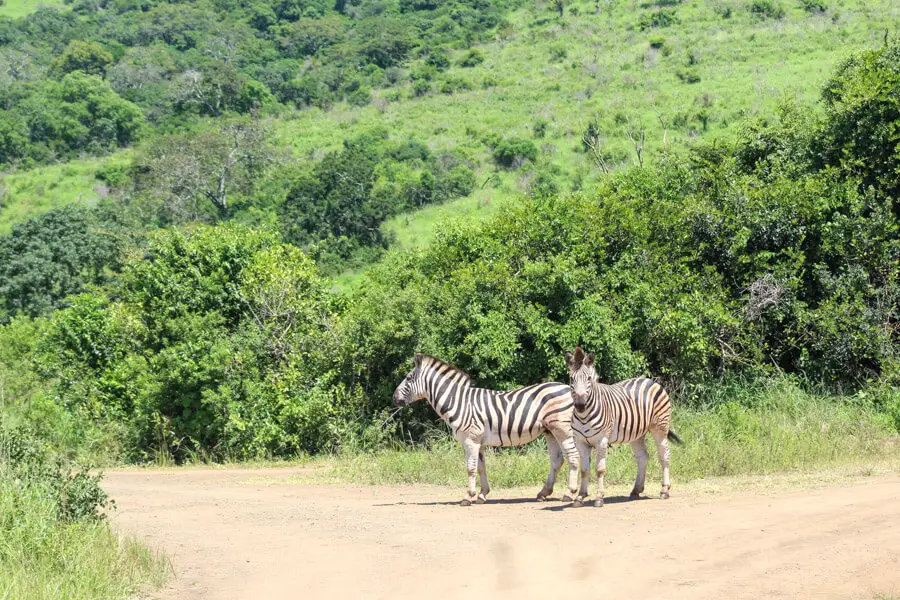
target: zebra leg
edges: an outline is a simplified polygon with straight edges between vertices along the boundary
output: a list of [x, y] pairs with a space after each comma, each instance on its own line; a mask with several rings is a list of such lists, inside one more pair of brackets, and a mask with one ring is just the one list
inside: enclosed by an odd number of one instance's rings
[[668, 499], [670, 495], [670, 486], [671, 488], [669, 466], [670, 453], [667, 436], [667, 432], [658, 431], [654, 431], [653, 435], [656, 442], [660, 462], [662, 469], [662, 489], [660, 495], [660, 499]]
[[597, 455], [597, 461], [596, 465], [598, 482], [598, 491], [594, 503], [595, 508], [604, 506], [604, 480], [607, 469], [606, 464], [606, 460], [609, 441], [607, 437], [602, 437], [596, 445]]
[[581, 482], [577, 498], [583, 501], [589, 494], [590, 469], [591, 457], [591, 447], [584, 439], [580, 439], [575, 443], [580, 457], [580, 472]]
[[637, 464], [637, 475], [635, 483], [630, 495], [631, 499], [637, 499], [644, 490], [647, 466], [649, 458], [649, 454], [646, 448], [645, 439], [641, 439], [631, 442], [632, 452]]
[[478, 457], [478, 471], [480, 478], [481, 489], [477, 497], [476, 501], [478, 504], [482, 504], [486, 502], [486, 497], [490, 490], [487, 477], [483, 450], [479, 450]]
[[572, 434], [571, 429], [558, 428], [551, 431], [562, 449], [569, 466], [569, 470], [568, 485], [569, 493], [563, 497], [563, 501], [574, 501], [574, 505], [579, 506], [583, 505], [582, 500], [578, 499], [577, 495], [578, 489], [578, 479], [580, 463], [580, 457]]
[[563, 462], [563, 451], [556, 439], [548, 431], [545, 435], [551, 467], [548, 477], [544, 486], [537, 496], [537, 501], [543, 501], [552, 494], [555, 484], [557, 474]]
[[467, 496], [461, 501], [461, 505], [469, 507], [476, 498], [476, 490], [475, 485], [478, 468], [480, 449], [480, 443], [467, 437], [463, 442], [465, 450], [468, 481]]

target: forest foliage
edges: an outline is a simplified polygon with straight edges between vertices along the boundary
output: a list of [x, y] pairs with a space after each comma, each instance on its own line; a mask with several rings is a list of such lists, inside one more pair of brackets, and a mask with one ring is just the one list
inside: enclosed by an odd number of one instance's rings
[[887, 175], [899, 159], [897, 44], [850, 57], [824, 86], [821, 113], [787, 103], [776, 122], [748, 122], [735, 142], [713, 141], [604, 178], [597, 189], [570, 196], [551, 193], [528, 196], [487, 222], [448, 224], [425, 250], [388, 252], [351, 291], [335, 291], [314, 260], [323, 240], [333, 244], [366, 222], [351, 211], [386, 214], [472, 187], [472, 173], [455, 156], [436, 156], [423, 145], [396, 142], [382, 132], [350, 142], [292, 181], [282, 211], [294, 211], [286, 229], [274, 223], [181, 226], [133, 236], [115, 234], [125, 220], [96, 211], [57, 211], [18, 227], [0, 245], [5, 273], [0, 351], [0, 380], [11, 419], [68, 423], [46, 435], [63, 446], [74, 438], [103, 441], [134, 461], [164, 456], [250, 458], [379, 445], [400, 430], [414, 436], [431, 417], [419, 410], [386, 421], [391, 392], [415, 351], [431, 352], [466, 369], [484, 386], [502, 387], [564, 377], [562, 351], [580, 342], [597, 353], [599, 374], [605, 381], [646, 374], [662, 378], [682, 402], [702, 402], [705, 385], [726, 378], [757, 380], [781, 375], [818, 389], [850, 394], [900, 427], [900, 338], [900, 237], [895, 179]]

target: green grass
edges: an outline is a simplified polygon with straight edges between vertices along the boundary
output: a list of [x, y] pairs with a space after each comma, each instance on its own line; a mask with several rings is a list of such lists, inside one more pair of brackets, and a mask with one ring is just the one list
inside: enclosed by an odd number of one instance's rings
[[[410, 98], [409, 90], [401, 87], [398, 100], [391, 100], [397, 89], [382, 90], [372, 106], [358, 108], [340, 105], [327, 112], [317, 109], [297, 112], [282, 121], [278, 131], [282, 143], [291, 145], [297, 155], [312, 157], [339, 146], [343, 139], [361, 131], [383, 125], [397, 138], [411, 137], [427, 141], [433, 149], [455, 149], [477, 162], [479, 187], [496, 171], [482, 137], [489, 132], [532, 139], [542, 149], [536, 165], [496, 175], [497, 189], [479, 189], [474, 197], [392, 220], [385, 227], [396, 234], [400, 246], [425, 244], [448, 216], [478, 217], [477, 201], [493, 190], [495, 205], [526, 191], [535, 169], [558, 168], [557, 180], [563, 190], [590, 186], [600, 172], [581, 150], [581, 134], [590, 119], [598, 117], [612, 169], [634, 163], [637, 157], [626, 133], [627, 121], [646, 129], [644, 160], [656, 160], [665, 148], [686, 148], [705, 136], [731, 137], [748, 117], [772, 118], [783, 99], [814, 103], [833, 66], [853, 49], [880, 45], [886, 28], [895, 28], [900, 20], [900, 6], [889, 0], [868, 3], [848, 1], [835, 3], [827, 16], [809, 15], [789, 2], [787, 18], [777, 21], [759, 21], [740, 5], [735, 5], [730, 19], [721, 18], [710, 3], [679, 4], [680, 25], [641, 32], [635, 26], [642, 10], [633, 3], [619, 3], [611, 14], [594, 15], [593, 4], [575, 3], [581, 14], [557, 21], [549, 11], [519, 10], [511, 15], [512, 25], [502, 39], [482, 47], [488, 60], [474, 69], [452, 68], [449, 74], [469, 80], [474, 89], [450, 95], [434, 92], [422, 98]], [[677, 75], [689, 67], [701, 76], [699, 83], [684, 83]], [[548, 121], [547, 134], [535, 139], [532, 128], [538, 118]], [[649, 49], [649, 38], [664, 35], [666, 52]], [[565, 47], [566, 59], [555, 61], [550, 55], [553, 47]], [[705, 130], [698, 114], [703, 110], [709, 116]], [[483, 88], [489, 78], [495, 85]]]
[[[786, 382], [778, 382], [743, 399], [744, 405], [732, 402], [707, 410], [676, 407], [673, 416], [673, 428], [685, 442], [684, 448], [671, 444], [671, 469], [673, 481], [680, 483], [716, 476], [759, 475], [841, 466], [863, 467], [893, 460], [893, 468], [899, 468], [900, 439], [885, 415], [854, 406], [847, 398], [823, 397], [809, 394]], [[440, 434], [426, 449], [403, 447], [371, 453], [347, 452], [337, 456], [317, 458], [309, 462], [312, 480], [349, 482], [359, 484], [424, 484], [464, 486], [466, 480], [462, 448], [446, 434]], [[489, 449], [486, 463], [492, 487], [503, 488], [542, 485], [547, 473], [548, 463], [543, 439], [521, 449]], [[630, 447], [622, 446], [610, 449], [607, 480], [611, 484], [633, 483], [636, 470]], [[649, 439], [648, 448], [651, 454], [648, 489], [654, 490], [659, 479], [659, 465], [654, 446]]]
[[96, 204], [104, 194], [104, 184], [94, 176], [100, 167], [111, 165], [125, 165], [130, 161], [130, 152], [126, 151], [98, 159], [85, 159], [28, 170], [18, 171], [0, 175], [0, 235], [8, 233], [14, 224], [66, 204], [79, 203], [86, 205]]
[[49, 2], [42, 0], [2, 0], [2, 4], [0, 4], [0, 17], [19, 18], [27, 15], [35, 11], [40, 6], [62, 6], [63, 2]]
[[0, 529], [4, 533], [0, 539], [0, 598], [11, 600], [73, 600], [130, 598], [138, 594], [163, 585], [171, 572], [171, 566], [166, 558], [132, 539], [118, 537], [107, 522], [64, 523], [56, 518], [53, 500], [37, 486], [16, 485], [6, 473], [0, 473]]

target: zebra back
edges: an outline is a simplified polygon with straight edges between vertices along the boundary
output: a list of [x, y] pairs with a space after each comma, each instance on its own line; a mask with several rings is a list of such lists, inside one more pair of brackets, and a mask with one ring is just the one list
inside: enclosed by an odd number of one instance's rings
[[508, 391], [498, 391], [472, 386], [471, 378], [458, 368], [433, 357], [425, 356], [421, 364], [416, 379], [420, 381], [422, 394], [437, 413], [450, 427], [455, 437], [469, 433], [483, 435], [485, 445], [518, 446], [529, 442], [556, 424], [571, 429], [573, 417], [573, 403], [569, 386], [556, 382], [536, 384]]

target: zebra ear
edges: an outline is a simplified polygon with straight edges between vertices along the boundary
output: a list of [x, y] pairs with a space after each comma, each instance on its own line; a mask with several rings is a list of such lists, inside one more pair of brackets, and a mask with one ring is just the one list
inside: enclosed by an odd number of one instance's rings
[[592, 367], [594, 363], [595, 359], [595, 354], [593, 353], [588, 353], [585, 357], [584, 361], [584, 365], [587, 367]]
[[566, 351], [565, 354], [565, 359], [567, 366], [571, 368], [573, 364], [573, 354], [570, 352]]
[[414, 367], [417, 368], [421, 366], [422, 361], [424, 357], [424, 354], [420, 352], [415, 353], [414, 362]]

